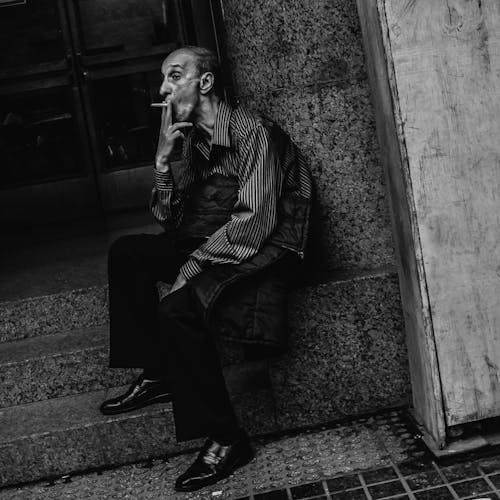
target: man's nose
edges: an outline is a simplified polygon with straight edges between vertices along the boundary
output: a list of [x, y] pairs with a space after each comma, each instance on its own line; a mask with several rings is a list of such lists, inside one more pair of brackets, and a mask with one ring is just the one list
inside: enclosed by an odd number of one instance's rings
[[171, 93], [171, 89], [169, 83], [165, 81], [164, 80], [160, 88], [159, 92], [161, 96], [166, 96], [170, 94]]

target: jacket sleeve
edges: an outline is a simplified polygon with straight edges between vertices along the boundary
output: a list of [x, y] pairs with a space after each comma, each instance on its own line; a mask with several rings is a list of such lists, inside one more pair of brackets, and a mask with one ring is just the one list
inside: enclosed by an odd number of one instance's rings
[[208, 264], [238, 264], [250, 258], [258, 252], [264, 242], [277, 226], [277, 209], [281, 188], [282, 180], [276, 155], [267, 129], [260, 125], [248, 132], [245, 137], [241, 139], [239, 174], [240, 187], [238, 198], [229, 221], [208, 238], [206, 242], [193, 252], [188, 260], [181, 268], [181, 272], [186, 279], [190, 279], [200, 272]]
[[191, 166], [184, 161], [183, 166], [176, 175], [175, 163], [171, 166], [168, 172], [164, 173], [154, 169], [154, 185], [152, 191], [150, 202], [150, 206], [151, 212], [155, 219], [167, 230], [177, 228], [180, 224], [182, 220], [184, 209], [184, 194], [194, 181], [194, 172]]

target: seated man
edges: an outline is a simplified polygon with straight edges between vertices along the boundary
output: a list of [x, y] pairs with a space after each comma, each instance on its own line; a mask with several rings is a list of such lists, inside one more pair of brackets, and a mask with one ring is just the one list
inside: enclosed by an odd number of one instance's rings
[[[281, 128], [241, 108], [231, 108], [219, 96], [219, 70], [216, 56], [207, 49], [189, 46], [175, 51], [168, 56], [162, 66], [164, 78], [160, 91], [165, 100], [154, 174], [155, 180], [151, 203], [152, 214], [167, 229], [163, 234], [125, 236], [114, 242], [109, 253], [109, 287], [111, 367], [143, 367], [143, 373], [125, 394], [101, 404], [103, 414], [115, 414], [139, 408], [152, 403], [172, 400], [177, 439], [181, 441], [202, 437], [208, 438], [197, 459], [176, 482], [177, 491], [192, 491], [214, 483], [250, 461], [254, 455], [247, 436], [239, 424], [229, 399], [213, 337], [219, 335], [254, 346], [259, 345], [276, 350], [284, 344], [287, 284], [299, 269], [307, 238], [311, 193], [311, 177], [303, 159]], [[171, 163], [174, 145], [177, 139], [184, 139], [183, 163]], [[160, 303], [156, 285], [158, 281], [174, 282], [170, 292]]]

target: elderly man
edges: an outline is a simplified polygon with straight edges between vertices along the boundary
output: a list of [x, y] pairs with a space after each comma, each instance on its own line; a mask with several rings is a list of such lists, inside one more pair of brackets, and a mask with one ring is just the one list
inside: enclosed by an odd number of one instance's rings
[[[212, 52], [203, 48], [188, 46], [172, 52], [162, 64], [163, 81], [160, 92], [164, 99], [161, 130], [154, 172], [155, 181], [151, 202], [152, 215], [166, 228], [163, 234], [124, 236], [112, 245], [109, 255], [109, 275], [111, 367], [143, 367], [143, 373], [124, 395], [104, 402], [100, 410], [106, 414], [116, 414], [172, 399], [177, 437], [179, 441], [208, 437], [196, 460], [176, 482], [177, 491], [193, 491], [218, 481], [252, 460], [254, 455], [247, 435], [238, 423], [227, 391], [214, 341], [216, 335], [275, 351], [284, 345], [287, 285], [301, 263], [307, 238], [311, 193], [311, 178], [303, 159], [285, 133], [274, 124], [239, 107], [234, 109], [221, 99], [218, 60]], [[171, 163], [175, 141], [184, 140], [183, 163]], [[160, 302], [156, 286], [157, 280], [174, 283], [170, 291]]]

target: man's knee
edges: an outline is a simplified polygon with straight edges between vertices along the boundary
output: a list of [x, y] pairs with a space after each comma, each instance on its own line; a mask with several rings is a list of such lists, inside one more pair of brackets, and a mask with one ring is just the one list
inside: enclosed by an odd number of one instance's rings
[[186, 318], [197, 314], [197, 313], [194, 307], [192, 293], [188, 286], [184, 286], [175, 292], [164, 297], [160, 303], [158, 311], [160, 325], [166, 327], [170, 325], [174, 322], [181, 321]]
[[110, 246], [108, 253], [108, 264], [111, 265], [123, 262], [128, 261], [142, 251], [145, 244], [144, 237], [145, 235], [138, 234], [136, 235], [127, 235], [117, 238]]

